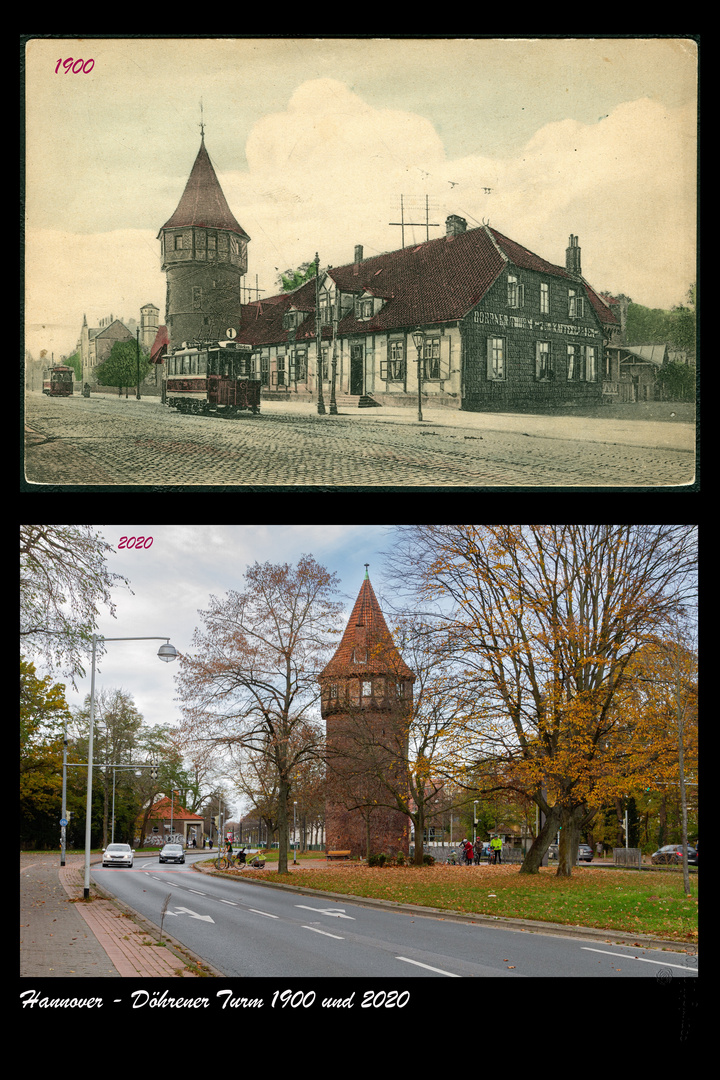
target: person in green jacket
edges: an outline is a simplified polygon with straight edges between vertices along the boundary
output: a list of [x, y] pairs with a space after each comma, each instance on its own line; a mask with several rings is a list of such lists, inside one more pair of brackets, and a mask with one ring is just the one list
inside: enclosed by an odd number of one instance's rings
[[502, 841], [499, 836], [493, 836], [490, 843], [490, 846], [493, 853], [493, 862], [500, 864], [501, 862]]

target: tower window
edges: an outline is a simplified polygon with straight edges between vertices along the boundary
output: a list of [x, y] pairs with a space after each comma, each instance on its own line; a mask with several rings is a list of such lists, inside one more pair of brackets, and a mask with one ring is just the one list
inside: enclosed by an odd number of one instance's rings
[[182, 250], [183, 246], [183, 238], [182, 234], [175, 234], [174, 237], [174, 250]]
[[369, 679], [365, 681], [362, 681], [362, 697], [370, 697], [372, 693], [372, 683]]

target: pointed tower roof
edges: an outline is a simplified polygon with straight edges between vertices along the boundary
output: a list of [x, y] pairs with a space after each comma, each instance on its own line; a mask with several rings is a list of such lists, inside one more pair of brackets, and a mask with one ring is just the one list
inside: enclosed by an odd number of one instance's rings
[[366, 575], [339, 646], [333, 657], [321, 673], [320, 678], [352, 675], [383, 674], [406, 680], [414, 680], [414, 674], [404, 661], [394, 643], [371, 584], [366, 570]]
[[200, 148], [181, 199], [174, 213], [161, 229], [190, 226], [194, 225], [231, 231], [249, 240], [249, 236], [239, 224], [229, 208], [206, 149], [203, 136]]

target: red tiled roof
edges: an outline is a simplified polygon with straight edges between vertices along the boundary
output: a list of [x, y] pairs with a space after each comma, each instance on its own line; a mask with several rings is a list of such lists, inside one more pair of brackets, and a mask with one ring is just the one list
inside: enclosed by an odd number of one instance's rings
[[202, 816], [189, 812], [176, 801], [171, 806], [171, 801], [168, 797], [163, 797], [150, 808], [149, 820], [160, 819], [170, 819], [172, 815], [174, 820], [192, 820], [203, 821]]
[[162, 363], [164, 357], [167, 351], [169, 344], [169, 335], [166, 325], [159, 325], [153, 344], [150, 351], [150, 359], [152, 363]]
[[161, 229], [190, 226], [194, 225], [231, 231], [249, 240], [249, 236], [236, 220], [229, 207], [212, 165], [203, 140], [180, 201], [174, 213]]
[[[365, 577], [340, 644], [333, 657], [320, 674], [321, 678], [334, 676], [374, 674], [389, 674], [400, 679], [414, 680], [414, 674], [402, 659], [395, 645], [368, 577]], [[366, 661], [358, 663], [358, 657], [366, 655]]]
[[[353, 310], [338, 323], [338, 334], [369, 333], [456, 321], [467, 315], [481, 300], [509, 262], [517, 267], [541, 272], [570, 281], [575, 280], [564, 267], [549, 262], [489, 226], [482, 226], [458, 235], [447, 236], [331, 269], [327, 272], [341, 292], [359, 294], [365, 292], [385, 299], [382, 309], [370, 319], [357, 319]], [[315, 339], [315, 280], [311, 280], [291, 293], [261, 301], [262, 315], [252, 304], [254, 327], [244, 320], [239, 340], [252, 344], [268, 344], [286, 341], [294, 333], [294, 340]], [[591, 305], [603, 323], [613, 324], [616, 320], [609, 308], [583, 278]], [[307, 317], [294, 332], [284, 328], [282, 316], [291, 305], [307, 312]], [[323, 337], [331, 337], [331, 328], [323, 328]]]

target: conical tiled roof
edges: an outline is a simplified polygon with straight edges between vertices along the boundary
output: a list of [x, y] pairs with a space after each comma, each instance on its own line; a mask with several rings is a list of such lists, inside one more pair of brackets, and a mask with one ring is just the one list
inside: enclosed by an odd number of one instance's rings
[[196, 159], [180, 201], [174, 213], [161, 229], [190, 226], [194, 225], [231, 231], [247, 239], [251, 239], [239, 224], [229, 208], [206, 149], [203, 139]]
[[401, 657], [386, 623], [368, 576], [365, 577], [340, 644], [333, 657], [321, 673], [320, 678], [367, 674], [372, 675], [384, 674], [403, 680], [414, 680], [414, 674]]

